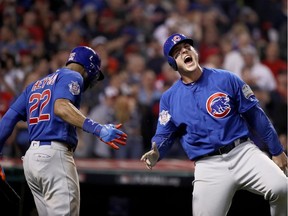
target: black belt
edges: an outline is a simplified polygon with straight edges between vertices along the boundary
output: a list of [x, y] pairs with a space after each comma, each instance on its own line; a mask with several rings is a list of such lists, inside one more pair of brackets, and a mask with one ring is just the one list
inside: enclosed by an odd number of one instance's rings
[[[67, 150], [73, 152], [74, 152], [75, 148], [70, 146], [70, 145], [63, 143], [62, 143], [66, 148], [67, 146]], [[51, 141], [39, 141], [39, 144], [40, 146], [45, 145], [51, 145]]]
[[233, 149], [238, 145], [242, 143], [247, 141], [249, 139], [246, 137], [242, 137], [244, 138], [239, 138], [239, 143], [235, 143], [238, 142], [238, 139], [231, 143], [221, 147], [218, 149], [212, 152], [198, 157], [196, 160], [198, 160], [205, 157], [210, 156], [220, 155], [229, 153], [232, 149]]

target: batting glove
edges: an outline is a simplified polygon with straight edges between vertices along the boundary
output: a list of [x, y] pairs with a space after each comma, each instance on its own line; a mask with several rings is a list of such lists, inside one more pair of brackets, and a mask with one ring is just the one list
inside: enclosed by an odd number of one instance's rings
[[100, 140], [102, 141], [113, 148], [114, 149], [118, 150], [120, 148], [115, 144], [126, 145], [127, 134], [118, 129], [123, 125], [121, 124], [116, 125], [110, 124], [105, 124], [107, 125], [102, 125], [99, 135]]
[[126, 145], [127, 136], [128, 135], [118, 129], [123, 125], [121, 124], [116, 125], [110, 124], [108, 124], [102, 125], [90, 119], [86, 118], [83, 125], [83, 130], [89, 133], [91, 133], [95, 135], [100, 138], [100, 140], [110, 146], [114, 149], [118, 150], [119, 148], [120, 147], [115, 144]]
[[146, 165], [147, 168], [151, 170], [156, 164], [158, 160], [160, 155], [157, 147], [155, 142], [153, 142], [152, 145], [152, 149], [146, 153], [141, 157], [141, 161], [144, 161]]

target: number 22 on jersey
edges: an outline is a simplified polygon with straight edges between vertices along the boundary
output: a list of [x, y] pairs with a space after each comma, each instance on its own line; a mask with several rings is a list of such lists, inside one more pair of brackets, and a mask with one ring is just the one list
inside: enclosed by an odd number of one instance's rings
[[50, 114], [48, 113], [43, 112], [44, 109], [50, 101], [51, 97], [51, 93], [50, 89], [46, 89], [41, 93], [33, 93], [29, 98], [29, 104], [31, 104], [30, 108], [29, 109], [29, 125], [36, 124], [40, 121], [49, 121], [50, 119]]

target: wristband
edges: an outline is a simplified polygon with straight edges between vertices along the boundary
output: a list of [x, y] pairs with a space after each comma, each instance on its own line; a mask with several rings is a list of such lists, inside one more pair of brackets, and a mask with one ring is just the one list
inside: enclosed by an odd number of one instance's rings
[[102, 125], [88, 118], [86, 118], [83, 124], [82, 129], [86, 132], [91, 133], [99, 137], [100, 136], [100, 132], [102, 128]]

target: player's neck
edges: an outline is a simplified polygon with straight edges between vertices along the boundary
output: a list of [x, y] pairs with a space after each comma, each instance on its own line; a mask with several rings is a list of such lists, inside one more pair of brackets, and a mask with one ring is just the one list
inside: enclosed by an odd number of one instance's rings
[[199, 66], [195, 71], [191, 72], [188, 74], [181, 74], [182, 82], [186, 84], [194, 83], [195, 82], [199, 79], [202, 74], [202, 68]]
[[85, 73], [85, 71], [84, 67], [79, 64], [75, 63], [72, 63], [66, 66], [66, 68], [67, 68], [74, 71], [79, 72], [83, 77]]

